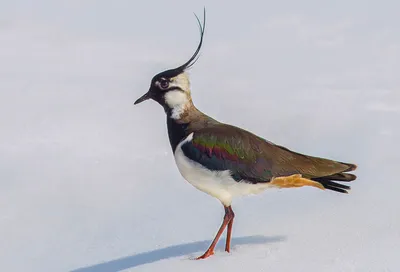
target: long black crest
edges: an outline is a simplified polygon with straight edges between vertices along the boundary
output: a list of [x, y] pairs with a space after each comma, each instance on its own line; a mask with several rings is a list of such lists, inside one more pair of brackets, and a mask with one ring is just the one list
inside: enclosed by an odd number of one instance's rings
[[194, 14], [197, 20], [200, 32], [200, 41], [198, 46], [192, 57], [185, 63], [182, 65], [174, 69], [174, 70], [178, 70], [183, 71], [189, 68], [194, 65], [194, 64], [198, 59], [198, 55], [200, 51], [203, 42], [204, 30], [205, 32], [206, 15], [206, 11], [204, 7], [203, 14], [203, 24], [201, 24], [201, 22], [199, 18], [196, 14]]
[[192, 56], [187, 62], [180, 66], [176, 68], [170, 69], [162, 72], [153, 77], [153, 81], [161, 77], [171, 78], [176, 76], [182, 73], [187, 69], [193, 66], [199, 58], [199, 53], [202, 46], [206, 20], [206, 11], [204, 7], [203, 16], [203, 24], [201, 24], [199, 17], [195, 14], [200, 32], [200, 41], [196, 50]]

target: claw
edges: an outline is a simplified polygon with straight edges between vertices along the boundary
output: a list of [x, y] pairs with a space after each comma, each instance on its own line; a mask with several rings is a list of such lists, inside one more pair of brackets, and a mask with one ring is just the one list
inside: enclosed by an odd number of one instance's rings
[[196, 260], [198, 260], [205, 259], [215, 254], [214, 253], [213, 251], [206, 251], [204, 254], [196, 258]]

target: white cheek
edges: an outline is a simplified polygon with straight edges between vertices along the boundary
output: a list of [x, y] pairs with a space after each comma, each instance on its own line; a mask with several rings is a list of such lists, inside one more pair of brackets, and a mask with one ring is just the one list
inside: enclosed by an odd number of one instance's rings
[[165, 94], [165, 101], [168, 106], [172, 109], [172, 115], [171, 117], [175, 119], [179, 119], [181, 114], [183, 113], [189, 101], [187, 96], [188, 95], [181, 91], [170, 91]]
[[182, 89], [186, 91], [189, 91], [190, 87], [190, 84], [186, 74], [185, 75], [184, 73], [179, 75], [173, 79], [173, 82], [171, 82], [170, 86], [180, 87]]
[[187, 95], [181, 91], [175, 90], [177, 91], [170, 91], [165, 94], [165, 101], [168, 106], [172, 108], [176, 106], [183, 105], [187, 103], [188, 102]]

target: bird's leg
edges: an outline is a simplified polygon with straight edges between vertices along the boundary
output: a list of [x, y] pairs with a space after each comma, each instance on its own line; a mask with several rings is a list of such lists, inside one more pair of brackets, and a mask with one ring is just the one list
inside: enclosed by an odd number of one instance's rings
[[196, 259], [198, 260], [200, 259], [204, 259], [214, 254], [214, 249], [219, 239], [226, 227], [232, 220], [234, 216], [234, 214], [230, 206], [229, 207], [225, 207], [225, 215], [222, 224], [217, 233], [213, 241], [205, 253]]
[[234, 213], [231, 207], [231, 206], [225, 208], [226, 212], [228, 210], [229, 213], [231, 218], [228, 224], [227, 229], [227, 234], [225, 250], [226, 252], [230, 252], [230, 248], [231, 236], [233, 224], [235, 214]]

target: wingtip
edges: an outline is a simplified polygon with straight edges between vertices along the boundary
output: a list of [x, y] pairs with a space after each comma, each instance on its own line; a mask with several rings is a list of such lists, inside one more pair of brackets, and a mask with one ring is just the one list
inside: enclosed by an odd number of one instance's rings
[[355, 164], [350, 164], [350, 169], [347, 171], [353, 171], [357, 169], [359, 167]]
[[348, 172], [356, 170], [358, 167], [356, 164], [347, 163], [341, 162], [341, 164], [343, 164], [349, 167], [345, 170], [342, 172]]

